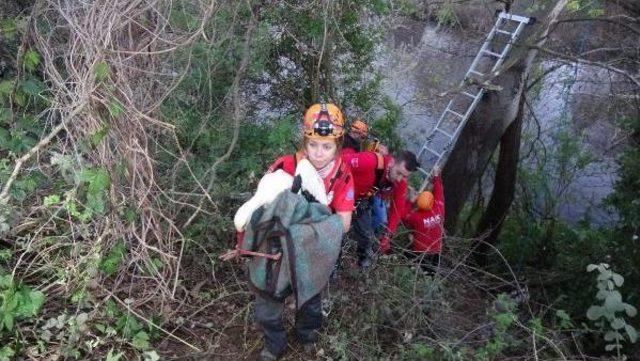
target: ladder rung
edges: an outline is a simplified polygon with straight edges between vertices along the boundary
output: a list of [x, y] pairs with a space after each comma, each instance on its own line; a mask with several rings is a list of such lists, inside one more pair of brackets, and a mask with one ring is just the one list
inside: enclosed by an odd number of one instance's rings
[[441, 129], [436, 127], [435, 130], [436, 131], [438, 131], [448, 137], [451, 138], [453, 137], [453, 135]]
[[469, 70], [469, 73], [475, 74], [480, 76], [482, 77], [486, 75], [482, 73], [474, 70]]
[[430, 174], [431, 173], [427, 171], [420, 167], [417, 168], [417, 169], [426, 176], [429, 176]]
[[460, 92], [463, 94], [471, 98], [475, 99], [478, 96], [467, 92], [462, 91], [464, 92]]
[[486, 50], [483, 50], [482, 52], [498, 58], [501, 58], [502, 56], [501, 54]]
[[523, 23], [527, 24], [531, 22], [533, 20], [530, 18], [516, 15], [508, 14], [510, 13], [501, 12], [498, 17], [505, 19]]
[[433, 150], [427, 146], [426, 145], [422, 147], [424, 148], [422, 149], [426, 150], [435, 155], [438, 157], [441, 157], [442, 153], [439, 153]]
[[464, 117], [465, 116], [461, 114], [450, 109], [447, 109], [444, 111], [449, 112], [463, 119]]
[[497, 29], [496, 32], [507, 35], [511, 36], [514, 34], [511, 32], [499, 29]]

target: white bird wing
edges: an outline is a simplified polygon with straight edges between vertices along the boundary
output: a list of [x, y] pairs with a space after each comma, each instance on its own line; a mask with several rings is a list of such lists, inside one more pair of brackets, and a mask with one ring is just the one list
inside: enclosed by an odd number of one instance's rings
[[234, 217], [234, 226], [238, 232], [242, 232], [249, 221], [254, 211], [263, 205], [270, 203], [283, 191], [287, 189], [290, 189], [293, 183], [293, 177], [289, 174], [280, 169], [274, 172], [265, 174], [260, 181], [253, 197], [246, 202], [239, 208]]

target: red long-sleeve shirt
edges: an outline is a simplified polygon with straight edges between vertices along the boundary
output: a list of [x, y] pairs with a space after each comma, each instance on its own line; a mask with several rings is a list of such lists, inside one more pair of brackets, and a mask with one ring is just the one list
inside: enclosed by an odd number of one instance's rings
[[[378, 163], [378, 157], [376, 153], [367, 151], [363, 152], [357, 152], [347, 151], [342, 153], [343, 160], [350, 166], [354, 180], [354, 184], [356, 199], [368, 198], [376, 183], [376, 174]], [[405, 199], [407, 187], [407, 181], [403, 180], [399, 182], [392, 183], [387, 179], [389, 168], [394, 164], [394, 159], [390, 156], [383, 156], [384, 168], [381, 183], [389, 185], [381, 190], [381, 195], [390, 201], [388, 216], [388, 226], [389, 234], [393, 234], [396, 230], [405, 211]]]
[[433, 178], [433, 188], [434, 202], [431, 210], [414, 210], [410, 212], [404, 217], [403, 221], [407, 226], [413, 230], [413, 241], [412, 248], [414, 252], [436, 253], [440, 253], [442, 245], [442, 240], [444, 220], [444, 195], [441, 177], [437, 176]]

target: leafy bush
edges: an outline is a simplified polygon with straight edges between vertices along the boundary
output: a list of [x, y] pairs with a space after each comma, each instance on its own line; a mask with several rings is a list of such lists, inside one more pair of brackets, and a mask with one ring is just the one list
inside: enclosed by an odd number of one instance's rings
[[624, 278], [610, 269], [608, 264], [602, 263], [587, 265], [587, 272], [599, 271], [596, 280], [596, 284], [598, 291], [595, 298], [602, 303], [599, 305], [592, 305], [587, 311], [586, 315], [589, 320], [593, 321], [600, 331], [604, 333], [603, 339], [608, 343], [605, 347], [605, 351], [615, 351], [618, 359], [622, 359], [622, 342], [627, 340], [632, 343], [635, 343], [637, 339], [637, 332], [635, 328], [626, 322], [625, 317], [635, 317], [637, 314], [637, 309], [633, 306], [627, 303], [623, 302], [621, 293], [616, 289], [624, 284]]
[[34, 290], [23, 284], [15, 282], [11, 274], [0, 274], [0, 339], [4, 346], [0, 350], [0, 360], [9, 360], [16, 352], [20, 344], [20, 335], [17, 329], [17, 323], [29, 322], [40, 313], [45, 301], [45, 294], [39, 290]]

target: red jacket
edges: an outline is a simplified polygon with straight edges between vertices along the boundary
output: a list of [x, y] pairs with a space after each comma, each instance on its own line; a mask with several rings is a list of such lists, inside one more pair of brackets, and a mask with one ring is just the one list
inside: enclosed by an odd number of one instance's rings
[[[329, 208], [335, 212], [350, 212], [354, 210], [355, 197], [354, 196], [354, 179], [351, 174], [349, 167], [344, 164], [340, 157], [337, 157], [333, 168], [327, 177], [323, 179], [329, 202]], [[279, 158], [269, 167], [268, 172], [272, 172], [280, 168], [288, 174], [294, 175], [297, 161], [295, 155], [286, 155]]]
[[434, 203], [432, 208], [426, 211], [422, 210], [413, 210], [404, 217], [403, 221], [407, 226], [413, 230], [413, 241], [412, 248], [414, 252], [436, 253], [440, 253], [442, 244], [442, 240], [444, 220], [444, 196], [442, 182], [440, 175], [433, 178], [433, 187]]
[[342, 158], [351, 168], [354, 180], [356, 199], [362, 199], [370, 197], [374, 187], [382, 185], [380, 192], [383, 198], [389, 200], [388, 225], [389, 234], [393, 234], [396, 230], [399, 223], [405, 211], [405, 197], [408, 183], [404, 180], [396, 183], [392, 183], [387, 179], [389, 168], [394, 164], [394, 159], [390, 156], [383, 156], [383, 173], [380, 180], [381, 184], [376, 185], [376, 174], [378, 166], [378, 154], [368, 151], [355, 153], [351, 151], [342, 152]]

